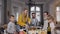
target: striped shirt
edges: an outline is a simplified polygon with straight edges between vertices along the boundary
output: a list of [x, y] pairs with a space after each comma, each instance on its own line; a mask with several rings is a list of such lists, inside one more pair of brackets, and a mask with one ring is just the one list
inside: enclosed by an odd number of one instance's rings
[[11, 22], [8, 23], [7, 32], [10, 33], [14, 33], [16, 31], [15, 24]]

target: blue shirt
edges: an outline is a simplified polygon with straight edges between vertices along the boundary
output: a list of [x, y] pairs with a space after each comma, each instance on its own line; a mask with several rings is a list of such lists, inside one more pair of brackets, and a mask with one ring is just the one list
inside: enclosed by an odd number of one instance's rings
[[31, 26], [37, 26], [38, 24], [38, 19], [34, 18], [32, 18], [31, 21]]

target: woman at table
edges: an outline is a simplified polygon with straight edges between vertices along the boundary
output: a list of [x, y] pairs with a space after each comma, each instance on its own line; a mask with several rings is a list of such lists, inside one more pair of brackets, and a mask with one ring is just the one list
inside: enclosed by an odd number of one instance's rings
[[27, 27], [29, 23], [30, 25], [30, 21], [31, 21], [28, 15], [28, 9], [24, 8], [23, 12], [19, 15], [17, 24], [19, 25], [21, 29], [25, 27], [26, 25]]
[[49, 16], [48, 19], [48, 23], [50, 24], [51, 30], [51, 34], [55, 34], [54, 30], [55, 28], [55, 21], [53, 17], [51, 16]]

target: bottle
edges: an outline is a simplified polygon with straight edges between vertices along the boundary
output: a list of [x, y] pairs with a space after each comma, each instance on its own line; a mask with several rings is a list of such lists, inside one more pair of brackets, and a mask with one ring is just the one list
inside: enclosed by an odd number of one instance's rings
[[4, 34], [7, 34], [6, 31], [7, 30], [4, 30]]
[[47, 34], [51, 34], [51, 30], [50, 23], [48, 23], [47, 32]]

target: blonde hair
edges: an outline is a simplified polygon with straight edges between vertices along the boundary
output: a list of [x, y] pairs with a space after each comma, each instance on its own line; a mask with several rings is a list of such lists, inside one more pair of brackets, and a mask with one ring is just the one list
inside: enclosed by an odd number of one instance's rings
[[49, 15], [47, 19], [50, 20], [52, 20], [55, 24], [56, 22], [53, 16], [50, 15], [50, 17]]
[[52, 16], [48, 16], [48, 20], [50, 20], [50, 19], [54, 21], [54, 18]]

